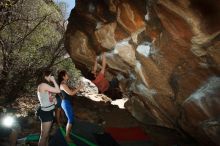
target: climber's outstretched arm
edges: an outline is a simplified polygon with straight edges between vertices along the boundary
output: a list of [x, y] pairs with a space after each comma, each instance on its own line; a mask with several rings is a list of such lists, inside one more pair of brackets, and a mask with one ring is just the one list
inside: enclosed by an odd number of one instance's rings
[[102, 66], [101, 73], [104, 74], [105, 73], [106, 63], [106, 59], [105, 52], [103, 52], [102, 57]]
[[97, 70], [97, 58], [95, 58], [94, 63], [92, 74], [93, 72], [95, 74]]

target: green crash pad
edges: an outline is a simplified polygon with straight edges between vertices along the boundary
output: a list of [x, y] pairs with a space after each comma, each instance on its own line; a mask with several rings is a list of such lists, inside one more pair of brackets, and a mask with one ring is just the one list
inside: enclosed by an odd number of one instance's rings
[[25, 140], [27, 142], [34, 142], [39, 141], [40, 135], [41, 134], [31, 134], [27, 136]]
[[[83, 144], [83, 145], [90, 146], [97, 146], [97, 144], [95, 144], [92, 142], [83, 137], [76, 134], [72, 132], [71, 133], [71, 138], [73, 141], [73, 143], [68, 143], [69, 146], [79, 146]], [[26, 135], [25, 142], [38, 142], [40, 137], [40, 134], [31, 134], [27, 136]], [[63, 136], [64, 138], [66, 133], [65, 131], [65, 128], [61, 127], [59, 128]]]
[[[69, 133], [71, 134], [71, 138], [73, 141], [73, 143], [68, 143], [69, 146], [78, 146], [82, 145], [91, 146], [97, 146], [97, 145], [91, 142], [85, 138], [75, 134], [73, 132]], [[61, 127], [60, 128], [61, 132], [64, 137], [65, 135], [65, 129]]]

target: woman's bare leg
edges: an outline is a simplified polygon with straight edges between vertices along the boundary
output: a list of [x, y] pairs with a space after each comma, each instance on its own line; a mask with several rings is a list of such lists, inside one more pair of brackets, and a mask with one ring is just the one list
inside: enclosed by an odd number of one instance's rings
[[11, 146], [16, 146], [17, 136], [17, 134], [13, 129], [12, 132], [9, 137], [10, 145]]
[[45, 122], [41, 123], [41, 133], [39, 141], [38, 146], [48, 146], [49, 135], [49, 131], [50, 131], [52, 125], [52, 121], [48, 121], [50, 122]]
[[62, 109], [61, 108], [57, 108], [56, 111], [56, 115], [55, 113], [56, 117], [56, 121], [58, 125], [58, 126], [62, 126], [61, 118], [61, 114], [62, 110], [61, 112]]
[[67, 142], [71, 142], [70, 133], [72, 129], [72, 124], [71, 123], [67, 123], [66, 130], [66, 137], [65, 137]]

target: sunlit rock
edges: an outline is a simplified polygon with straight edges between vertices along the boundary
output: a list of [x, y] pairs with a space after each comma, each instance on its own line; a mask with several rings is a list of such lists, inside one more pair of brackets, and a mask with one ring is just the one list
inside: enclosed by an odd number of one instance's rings
[[140, 44], [137, 48], [137, 52], [145, 56], [145, 57], [149, 57], [151, 48], [151, 45], [148, 43], [142, 43], [144, 44]]
[[98, 92], [98, 88], [96, 87], [94, 83], [93, 83], [89, 80], [84, 77], [81, 77], [78, 82], [79, 82], [85, 86], [79, 91], [81, 92], [76, 94], [79, 96], [82, 96], [94, 101], [98, 102], [102, 101], [105, 102], [109, 102], [107, 101], [111, 102], [112, 100], [110, 98], [103, 94], [99, 94]]
[[123, 98], [121, 99], [117, 99], [111, 102], [112, 105], [116, 105], [121, 109], [125, 109], [124, 103], [125, 104], [128, 100], [128, 98]]
[[[208, 136], [216, 142], [219, 143], [219, 133], [214, 133], [220, 130], [219, 124], [220, 124], [219, 114], [220, 112], [220, 106], [219, 108], [220, 102], [220, 98], [219, 100], [220, 92], [220, 78], [218, 77], [212, 77], [200, 88], [191, 95], [183, 104], [183, 106], [185, 113], [184, 119], [182, 124], [187, 128], [197, 130], [195, 129], [204, 130], [205, 134], [196, 135], [199, 133], [191, 131], [194, 136], [197, 137], [197, 136], [204, 137]], [[190, 126], [186, 123], [191, 123], [191, 125]]]
[[[86, 63], [85, 62], [85, 61], [92, 65], [94, 61], [95, 55], [89, 47], [88, 42], [88, 38], [83, 32], [77, 31], [72, 35], [74, 36], [70, 36], [69, 40], [69, 44], [70, 48], [69, 47], [68, 51], [71, 57], [78, 61], [79, 62]], [[82, 61], [83, 59], [83, 62]]]
[[117, 43], [114, 49], [114, 54], [117, 54], [123, 61], [131, 66], [134, 66], [135, 64], [136, 57], [135, 56], [135, 51], [133, 47], [131, 47], [133, 46], [129, 44], [128, 40], [127, 40]]
[[[106, 73], [107, 80], [119, 76], [120, 80], [119, 86], [124, 95], [129, 94], [125, 107], [134, 117], [143, 123], [156, 125], [174, 129], [184, 136], [188, 134], [199, 141], [218, 144], [218, 118], [215, 113], [220, 105], [217, 98], [218, 90], [212, 90], [212, 93], [200, 97], [199, 100], [194, 100], [194, 93], [198, 91], [210, 77], [219, 75], [220, 71], [220, 54], [219, 50], [220, 22], [220, 1], [184, 0], [179, 1], [167, 0], [150, 0], [146, 1], [126, 0], [127, 1], [117, 0], [99, 1], [91, 0], [89, 4], [87, 0], [79, 0], [76, 4], [76, 8], [72, 11], [66, 33], [66, 46], [70, 53], [71, 57], [85, 76], [92, 66], [92, 61], [95, 56], [101, 56], [101, 52], [106, 51], [107, 66]], [[88, 10], [90, 3], [93, 3], [92, 11]], [[100, 59], [97, 66], [101, 66]], [[217, 84], [213, 80], [212, 84]], [[205, 137], [203, 135], [210, 135]]]
[[105, 25], [102, 27], [101, 27], [96, 31], [95, 32], [96, 37], [98, 42], [100, 43], [102, 47], [110, 49], [114, 47], [116, 43], [115, 36], [116, 23], [110, 23], [112, 24]]
[[140, 15], [139, 15], [137, 10], [133, 7], [134, 6], [128, 3], [124, 2], [122, 3], [120, 3], [118, 7], [117, 14], [117, 20], [126, 30], [127, 31], [131, 33], [144, 26], [144, 22]]

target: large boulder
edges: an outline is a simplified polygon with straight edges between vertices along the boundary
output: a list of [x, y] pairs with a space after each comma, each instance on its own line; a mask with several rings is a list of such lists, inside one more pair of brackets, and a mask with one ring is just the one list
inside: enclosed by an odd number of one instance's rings
[[[170, 128], [175, 129], [184, 136], [189, 135], [197, 139], [204, 144], [211, 143], [219, 145], [219, 112], [220, 108], [219, 81], [218, 77], [220, 68], [220, 2], [216, 0], [207, 1], [199, 0], [184, 0], [180, 1], [166, 0], [149, 0], [145, 1], [135, 0], [107, 0], [103, 1], [91, 0], [78, 0], [69, 18], [69, 23], [67, 28], [65, 45], [71, 57], [74, 61], [76, 65], [82, 72], [85, 78], [91, 69], [95, 56], [99, 56], [102, 51], [107, 51], [107, 76], [110, 80], [113, 76], [120, 76], [120, 87], [124, 94], [129, 94], [130, 100], [126, 103], [126, 107], [136, 119], [146, 124], [154, 124]], [[200, 91], [207, 86], [206, 92]]]

